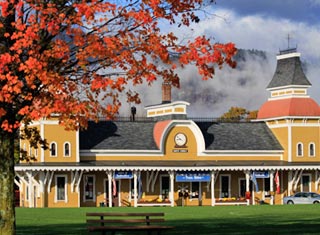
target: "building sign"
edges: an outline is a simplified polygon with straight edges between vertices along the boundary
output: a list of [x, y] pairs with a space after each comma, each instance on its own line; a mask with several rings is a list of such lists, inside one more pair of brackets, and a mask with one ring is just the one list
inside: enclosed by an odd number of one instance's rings
[[211, 179], [211, 177], [209, 173], [207, 172], [180, 172], [176, 174], [176, 182], [209, 182]]
[[114, 175], [114, 179], [131, 179], [133, 178], [133, 174], [132, 171], [115, 171]]
[[269, 177], [269, 172], [267, 171], [255, 171], [253, 172], [256, 179], [257, 178], [269, 178], [270, 176]]
[[186, 153], [189, 151], [186, 149], [173, 149], [172, 152], [175, 153]]

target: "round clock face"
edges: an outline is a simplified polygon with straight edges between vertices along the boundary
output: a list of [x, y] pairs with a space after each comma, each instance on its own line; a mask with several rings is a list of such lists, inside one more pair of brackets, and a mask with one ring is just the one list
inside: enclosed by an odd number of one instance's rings
[[176, 134], [174, 139], [177, 146], [182, 146], [186, 144], [187, 140], [187, 139], [186, 135], [182, 133], [177, 133], [179, 134]]

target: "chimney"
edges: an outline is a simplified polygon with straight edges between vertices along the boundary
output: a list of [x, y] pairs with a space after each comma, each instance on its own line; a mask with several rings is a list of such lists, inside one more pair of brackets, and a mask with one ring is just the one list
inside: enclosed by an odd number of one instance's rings
[[171, 85], [168, 83], [164, 82], [162, 85], [162, 101], [163, 105], [165, 103], [171, 103]]

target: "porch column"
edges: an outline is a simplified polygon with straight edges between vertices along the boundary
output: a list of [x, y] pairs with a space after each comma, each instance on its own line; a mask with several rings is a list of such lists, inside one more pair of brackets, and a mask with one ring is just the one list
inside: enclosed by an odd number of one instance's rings
[[112, 172], [110, 171], [109, 170], [107, 174], [108, 178], [108, 203], [109, 205], [107, 206], [112, 207], [112, 200], [113, 202], [112, 197]]
[[[249, 192], [250, 192], [250, 172], [248, 171], [245, 172], [246, 184], [246, 193]], [[246, 199], [247, 201], [247, 205], [251, 204], [250, 203], [250, 199]], [[253, 197], [253, 195], [250, 196]], [[247, 195], [246, 196], [247, 198]]]
[[134, 198], [134, 207], [137, 207], [137, 171], [135, 171], [133, 172], [134, 186], [134, 196], [133, 194]]
[[273, 205], [274, 203], [275, 198], [274, 193], [274, 171], [271, 171], [270, 174], [270, 193], [271, 191], [270, 205]]
[[28, 190], [28, 194], [29, 204], [29, 208], [33, 208], [34, 206], [34, 193], [33, 182], [32, 184], [33, 180], [33, 177], [32, 172], [27, 172], [26, 175], [27, 173], [28, 181], [28, 186], [27, 184]]
[[288, 175], [288, 195], [286, 196], [290, 196], [292, 191], [293, 179], [292, 170], [289, 170]]
[[215, 194], [214, 190], [215, 182], [215, 172], [213, 171], [211, 171], [211, 206], [215, 206]]
[[170, 179], [170, 187], [169, 198], [171, 205], [171, 207], [174, 207], [174, 171], [170, 171], [169, 173]]
[[41, 198], [41, 205], [40, 205], [42, 208], [45, 207], [45, 187], [44, 183], [45, 177], [45, 173], [42, 171], [41, 170], [39, 177], [39, 183], [40, 187], [39, 190]]

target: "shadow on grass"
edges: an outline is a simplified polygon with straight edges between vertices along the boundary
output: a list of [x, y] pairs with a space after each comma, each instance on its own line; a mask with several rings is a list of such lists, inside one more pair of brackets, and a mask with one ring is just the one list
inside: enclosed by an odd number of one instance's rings
[[[291, 234], [307, 235], [320, 234], [319, 230], [320, 226], [320, 218], [315, 218], [311, 220], [304, 220], [300, 217], [298, 221], [290, 221], [285, 219], [285, 218], [275, 224], [269, 223], [275, 218], [261, 217], [248, 217], [250, 218], [226, 219], [221, 219], [187, 220], [172, 220], [165, 223], [167, 225], [171, 225], [175, 226], [175, 229], [163, 232], [162, 234], [171, 235], [181, 234], [184, 235], [209, 235], [213, 234], [224, 235], [236, 235], [234, 234], [243, 235], [253, 235], [260, 234], [258, 235], [270, 234], [293, 235]], [[55, 225], [53, 224], [37, 226], [18, 226], [16, 235], [36, 234], [34, 235], [54, 235], [58, 234], [63, 235], [79, 235], [88, 234], [85, 223], [81, 224], [71, 224]], [[135, 233], [127, 231], [129, 232], [119, 232], [118, 235], [125, 234], [131, 235], [136, 234], [148, 234], [145, 232], [139, 232]]]

